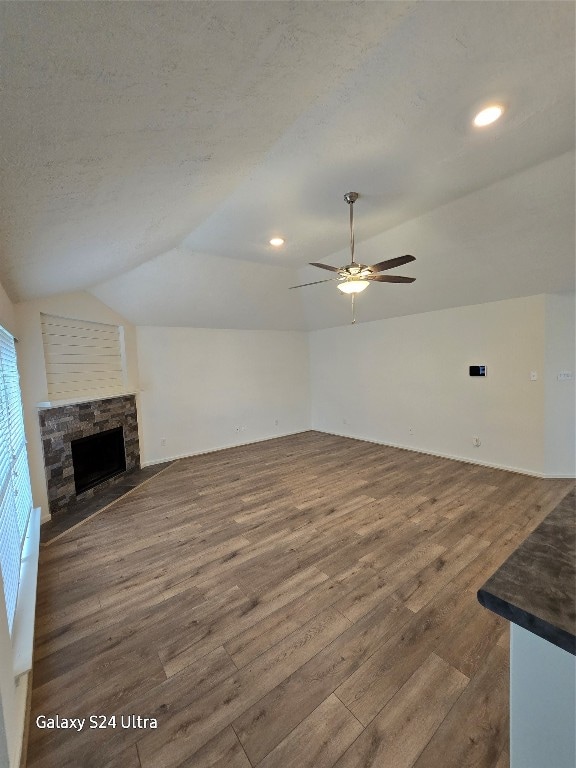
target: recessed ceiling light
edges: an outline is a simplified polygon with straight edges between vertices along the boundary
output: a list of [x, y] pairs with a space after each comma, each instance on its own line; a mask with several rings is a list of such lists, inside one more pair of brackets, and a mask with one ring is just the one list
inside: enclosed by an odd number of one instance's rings
[[270, 239], [269, 243], [273, 246], [278, 247], [284, 244], [284, 239], [279, 237], [275, 237], [271, 239]]
[[474, 118], [473, 122], [476, 127], [483, 127], [491, 124], [497, 120], [502, 116], [504, 110], [501, 105], [494, 104], [482, 109]]

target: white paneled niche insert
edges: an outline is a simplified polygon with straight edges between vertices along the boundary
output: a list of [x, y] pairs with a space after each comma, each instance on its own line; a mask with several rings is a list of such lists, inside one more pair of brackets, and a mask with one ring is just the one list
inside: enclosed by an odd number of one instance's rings
[[123, 330], [121, 326], [71, 318], [67, 318], [41, 313], [41, 321], [49, 401], [90, 399], [92, 395], [99, 397], [113, 396], [126, 390], [124, 341]]

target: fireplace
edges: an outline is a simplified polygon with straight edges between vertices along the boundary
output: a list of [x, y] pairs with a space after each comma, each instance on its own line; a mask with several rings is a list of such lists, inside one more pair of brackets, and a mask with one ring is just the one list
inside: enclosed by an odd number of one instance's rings
[[[107, 492], [108, 487], [122, 482], [125, 478], [124, 471], [129, 472], [140, 468], [140, 457], [136, 403], [134, 395], [122, 395], [113, 397], [39, 409], [39, 416], [50, 512], [53, 517], [73, 513], [77, 503]], [[99, 459], [96, 466], [89, 467], [102, 447], [97, 442], [90, 445], [90, 438], [102, 437], [107, 441], [109, 433], [115, 433], [118, 446], [104, 449], [104, 457]], [[88, 465], [77, 469], [76, 463]]]
[[126, 461], [123, 428], [119, 427], [70, 441], [71, 446], [76, 494], [79, 494], [126, 470]]

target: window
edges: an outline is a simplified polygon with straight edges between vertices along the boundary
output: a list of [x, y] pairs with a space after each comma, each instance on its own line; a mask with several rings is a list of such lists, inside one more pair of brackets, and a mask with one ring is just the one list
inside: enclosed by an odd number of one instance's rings
[[32, 505], [32, 499], [22, 412], [22, 408], [14, 340], [12, 336], [0, 327], [0, 565], [4, 587], [5, 600], [9, 627], [12, 632], [19, 586], [22, 549], [28, 526]]
[[121, 328], [114, 325], [41, 314], [41, 320], [49, 398], [57, 400], [81, 398], [88, 393], [101, 395], [116, 394], [124, 385]]

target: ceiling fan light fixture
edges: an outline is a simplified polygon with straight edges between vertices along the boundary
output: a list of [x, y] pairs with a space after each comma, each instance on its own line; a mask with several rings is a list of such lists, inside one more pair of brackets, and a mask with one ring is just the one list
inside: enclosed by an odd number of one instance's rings
[[359, 293], [365, 290], [369, 286], [369, 281], [365, 280], [347, 280], [338, 284], [338, 289], [344, 293], [348, 294], [352, 294]]
[[270, 245], [275, 246], [273, 247], [278, 247], [282, 246], [285, 242], [283, 238], [279, 237], [274, 237], [269, 240]]

